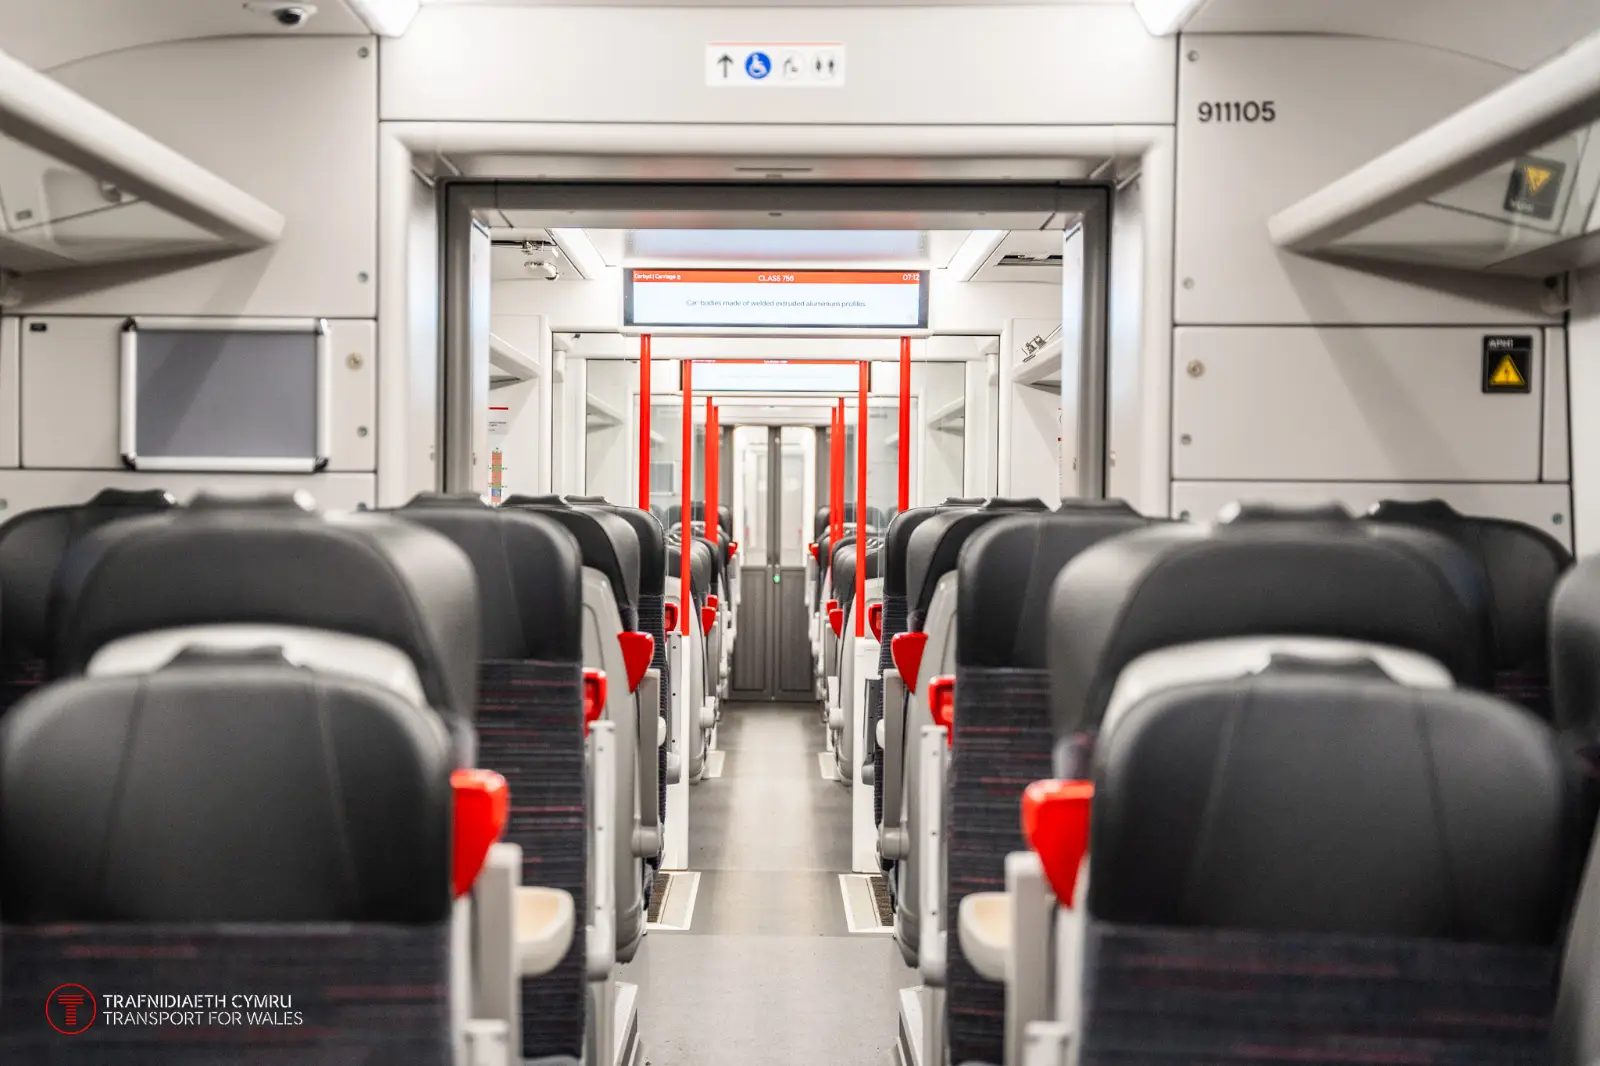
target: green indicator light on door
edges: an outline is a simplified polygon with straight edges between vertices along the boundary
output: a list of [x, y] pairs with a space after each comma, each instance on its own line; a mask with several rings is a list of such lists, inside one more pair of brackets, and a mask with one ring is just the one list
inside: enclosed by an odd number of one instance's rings
[[773, 583], [777, 584], [781, 582], [781, 575], [775, 574], [773, 576]]

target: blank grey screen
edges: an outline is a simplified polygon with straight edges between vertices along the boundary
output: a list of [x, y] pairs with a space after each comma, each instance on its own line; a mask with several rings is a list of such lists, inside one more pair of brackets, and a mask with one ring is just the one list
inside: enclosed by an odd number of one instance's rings
[[135, 438], [136, 456], [156, 458], [317, 458], [318, 382], [316, 333], [140, 330], [137, 336]]

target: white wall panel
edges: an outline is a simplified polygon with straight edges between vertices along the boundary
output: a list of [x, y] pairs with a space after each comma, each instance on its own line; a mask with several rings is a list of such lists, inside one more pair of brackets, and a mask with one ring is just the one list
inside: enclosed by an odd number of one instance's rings
[[1209, 522], [1226, 505], [1239, 500], [1296, 504], [1339, 502], [1353, 513], [1362, 513], [1378, 501], [1387, 499], [1411, 501], [1443, 499], [1461, 513], [1521, 521], [1542, 530], [1571, 548], [1573, 531], [1569, 487], [1564, 484], [1514, 484], [1327, 482], [1176, 482], [1172, 486], [1173, 513]]
[[[1172, 121], [1174, 38], [1151, 38], [1129, 4], [971, 7], [679, 8], [452, 5], [428, 6], [404, 38], [383, 41], [382, 110], [384, 120], [630, 122], [1149, 124]], [[841, 87], [818, 89], [723, 89], [706, 85], [706, 45], [718, 41], [841, 42], [847, 51], [847, 80]]]
[[[376, 312], [377, 134], [376, 113], [377, 57], [369, 38], [304, 37], [291, 40], [237, 38], [194, 41], [130, 49], [78, 62], [54, 72], [59, 81], [282, 212], [289, 219], [285, 236], [276, 246], [197, 265], [194, 261], [105, 269], [91, 289], [62, 290], [32, 299], [25, 309], [35, 313], [373, 317]], [[44, 290], [38, 278], [27, 288]]]
[[0, 467], [14, 468], [20, 465], [20, 318], [5, 316], [0, 318]]
[[1565, 482], [1571, 478], [1571, 455], [1568, 383], [1568, 355], [1567, 332], [1563, 326], [1545, 329], [1545, 378], [1543, 416], [1542, 481]]
[[102, 489], [142, 490], [160, 488], [171, 492], [182, 502], [187, 502], [201, 491], [232, 495], [274, 494], [307, 491], [323, 511], [347, 511], [375, 505], [376, 480], [373, 474], [329, 473], [306, 475], [226, 475], [117, 471], [0, 470], [0, 522], [37, 508], [85, 502]]
[[[1265, 222], [1270, 216], [1504, 83], [1513, 75], [1505, 68], [1450, 52], [1387, 41], [1341, 37], [1249, 35], [1185, 37], [1179, 62], [1176, 269], [1176, 321], [1183, 324], [1336, 324], [1553, 322], [1536, 308], [1540, 287], [1536, 281], [1396, 268], [1370, 272], [1281, 252], [1270, 242]], [[1200, 122], [1199, 103], [1272, 102], [1277, 118], [1271, 122]]]
[[1571, 277], [1572, 303], [1568, 333], [1569, 356], [1568, 367], [1571, 438], [1570, 446], [1577, 549], [1581, 555], [1600, 551], [1600, 418], [1595, 415], [1600, 409], [1600, 268], [1593, 268]]
[[[120, 470], [119, 339], [125, 318], [31, 317], [23, 320], [21, 348], [21, 463], [28, 468]], [[330, 320], [329, 326], [332, 390], [329, 471], [371, 471], [375, 469], [376, 343], [374, 322], [366, 320]]]
[[[1175, 331], [1173, 382], [1173, 479], [1538, 481], [1542, 439], [1542, 331], [1534, 329], [1428, 328], [1331, 329], [1182, 327]], [[1531, 336], [1533, 346], [1531, 391], [1526, 394], [1482, 393], [1482, 339], [1499, 331]]]

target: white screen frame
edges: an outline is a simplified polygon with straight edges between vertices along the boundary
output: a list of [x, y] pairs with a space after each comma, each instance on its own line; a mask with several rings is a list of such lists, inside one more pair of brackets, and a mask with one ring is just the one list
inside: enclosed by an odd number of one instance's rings
[[[123, 464], [132, 470], [213, 473], [315, 473], [327, 467], [331, 450], [332, 396], [332, 361], [330, 331], [326, 318], [225, 318], [136, 316], [127, 319], [119, 335], [120, 382], [119, 387], [120, 428], [119, 449]], [[309, 457], [231, 457], [183, 456], [141, 457], [137, 454], [138, 360], [138, 338], [140, 330], [167, 332], [304, 333], [316, 336], [316, 377], [317, 383], [315, 456]]]
[[718, 269], [628, 266], [622, 268], [618, 320], [622, 323], [619, 333], [624, 336], [651, 335], [656, 336], [713, 337], [735, 336], [740, 337], [779, 336], [801, 338], [923, 338], [931, 336], [931, 269], [921, 267], [848, 269], [798, 267], [785, 270], [806, 273], [919, 273], [919, 325], [910, 327], [828, 326], [802, 325], [662, 325], [638, 324], [633, 321], [633, 291], [635, 271]]

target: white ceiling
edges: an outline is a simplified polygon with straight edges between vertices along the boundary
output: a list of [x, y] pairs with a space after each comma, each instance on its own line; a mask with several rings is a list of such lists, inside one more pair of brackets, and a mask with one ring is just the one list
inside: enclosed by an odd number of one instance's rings
[[[1312, 33], [1381, 37], [1413, 42], [1482, 57], [1518, 69], [1529, 69], [1600, 26], [1600, 4], [1593, 0], [1207, 0], [1186, 27], [1189, 33]], [[300, 0], [318, 7], [317, 15], [302, 29], [283, 29], [266, 13], [246, 9], [242, 0], [0, 0], [0, 48], [38, 69], [49, 69], [91, 55], [170, 40], [239, 35], [364, 35], [369, 31], [344, 0]], [[426, 3], [518, 4], [551, 6], [668, 7], [853, 7], [859, 0], [630, 0], [422, 0]], [[1131, 0], [872, 0], [877, 6], [1018, 6], [1078, 3], [1126, 4]]]
[[83, 57], [167, 41], [207, 37], [266, 35], [366, 35], [370, 31], [343, 0], [302, 0], [319, 10], [301, 29], [281, 28], [269, 13], [247, 9], [242, 0], [0, 0], [0, 48], [38, 70], [48, 70]]
[[1488, 59], [1518, 70], [1527, 70], [1554, 56], [1578, 39], [1600, 28], [1600, 3], [1595, 0], [1207, 0], [1186, 25], [1186, 33], [1282, 33], [1368, 36], [1411, 42]]

